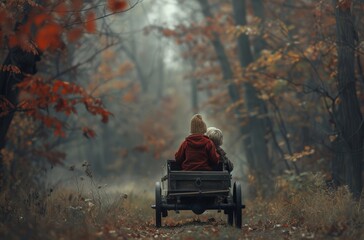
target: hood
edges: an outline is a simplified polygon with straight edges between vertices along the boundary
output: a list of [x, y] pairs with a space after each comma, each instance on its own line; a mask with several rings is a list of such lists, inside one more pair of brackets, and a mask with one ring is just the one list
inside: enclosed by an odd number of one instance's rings
[[207, 136], [200, 134], [193, 134], [189, 136], [186, 139], [188, 145], [193, 148], [199, 148], [204, 147], [207, 143], [211, 141]]

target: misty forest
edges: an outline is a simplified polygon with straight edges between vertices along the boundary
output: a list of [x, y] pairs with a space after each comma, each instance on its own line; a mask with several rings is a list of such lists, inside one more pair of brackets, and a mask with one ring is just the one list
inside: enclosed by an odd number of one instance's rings
[[[364, 0], [35, 0], [0, 0], [0, 239], [364, 239], [363, 168], [364, 150]], [[197, 161], [205, 161], [205, 168], [192, 168]], [[197, 138], [204, 142], [203, 148], [197, 148]], [[233, 166], [226, 170], [227, 157]]]

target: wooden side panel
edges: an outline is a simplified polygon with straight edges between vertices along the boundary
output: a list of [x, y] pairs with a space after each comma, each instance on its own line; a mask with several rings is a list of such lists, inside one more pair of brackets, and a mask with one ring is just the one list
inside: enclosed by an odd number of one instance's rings
[[230, 188], [231, 182], [231, 176], [228, 172], [224, 171], [215, 171], [217, 172], [209, 171], [170, 171], [168, 176], [168, 193], [193, 192], [217, 191], [222, 190], [226, 190]]

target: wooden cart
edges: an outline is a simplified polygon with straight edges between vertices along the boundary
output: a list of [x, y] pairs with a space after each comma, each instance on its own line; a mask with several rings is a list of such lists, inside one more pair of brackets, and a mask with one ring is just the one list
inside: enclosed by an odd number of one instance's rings
[[151, 207], [155, 209], [156, 217], [156, 227], [161, 227], [162, 223], [162, 217], [167, 217], [169, 209], [178, 212], [181, 210], [191, 210], [196, 214], [201, 214], [206, 210], [223, 210], [227, 217], [227, 221], [229, 225], [233, 225], [234, 221], [237, 228], [241, 228], [242, 222], [242, 209], [246, 207], [242, 203], [241, 183], [235, 182], [231, 188], [231, 174], [221, 166], [221, 170], [217, 171], [181, 171], [179, 165], [173, 160], [167, 160], [166, 175], [162, 177], [161, 182], [156, 182], [155, 191], [155, 204]]

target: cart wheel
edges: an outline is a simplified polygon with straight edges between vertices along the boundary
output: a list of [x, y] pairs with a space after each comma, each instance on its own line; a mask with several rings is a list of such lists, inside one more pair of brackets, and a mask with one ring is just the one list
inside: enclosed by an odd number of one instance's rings
[[161, 216], [162, 212], [161, 207], [162, 202], [161, 197], [161, 189], [160, 182], [156, 182], [155, 189], [155, 203], [156, 219], [155, 218], [156, 223], [156, 227], [161, 227]]
[[[224, 212], [227, 216], [227, 222], [229, 226], [233, 226], [233, 220], [234, 214], [233, 216], [234, 210], [235, 209], [228, 209], [224, 210]], [[231, 201], [234, 202], [234, 199], [231, 193], [230, 191], [229, 196], [227, 199], [227, 203], [231, 204]]]
[[229, 226], [233, 226], [233, 211], [229, 210], [227, 214], [227, 221]]
[[164, 209], [162, 212], [162, 217], [167, 217], [168, 215], [168, 211]]
[[242, 226], [242, 210], [241, 205], [242, 207], [241, 187], [240, 183], [236, 182], [234, 184], [233, 193], [233, 197], [235, 206], [234, 213], [235, 221], [235, 225], [237, 228], [241, 228]]

